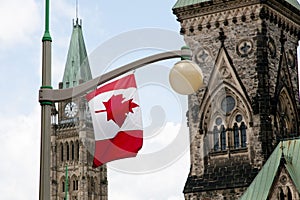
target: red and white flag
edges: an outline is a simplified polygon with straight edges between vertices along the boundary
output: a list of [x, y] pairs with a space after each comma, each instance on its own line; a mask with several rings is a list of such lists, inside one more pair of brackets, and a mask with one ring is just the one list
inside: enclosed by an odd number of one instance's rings
[[95, 143], [93, 167], [97, 167], [103, 164], [114, 160], [136, 156], [138, 152], [142, 147], [143, 143], [143, 134], [141, 113], [138, 100], [136, 81], [135, 80], [134, 73], [102, 85], [90, 93], [86, 95], [92, 117], [95, 137]]

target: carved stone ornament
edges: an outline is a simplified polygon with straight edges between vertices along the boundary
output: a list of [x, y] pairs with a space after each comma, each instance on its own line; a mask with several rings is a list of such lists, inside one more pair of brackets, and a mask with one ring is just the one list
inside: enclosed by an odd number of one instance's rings
[[243, 57], [248, 55], [252, 52], [253, 48], [253, 45], [251, 41], [249, 40], [242, 40], [238, 43], [237, 47], [237, 51], [239, 55]]
[[205, 49], [201, 48], [196, 55], [196, 61], [197, 59], [198, 63], [203, 63], [208, 62], [212, 59], [211, 58], [209, 51]]
[[267, 46], [268, 44], [268, 49], [270, 54], [272, 58], [275, 58], [276, 56], [276, 48], [274, 40], [271, 38], [270, 37], [268, 42]]
[[280, 183], [284, 185], [287, 183], [287, 177], [284, 175], [283, 174], [280, 178]]
[[222, 66], [219, 70], [219, 72], [222, 78], [224, 79], [228, 79], [232, 76], [230, 76], [231, 74], [228, 68], [226, 67], [228, 66], [223, 65], [225, 66]]
[[295, 67], [295, 57], [292, 52], [292, 50], [289, 50], [287, 54], [287, 63], [290, 68], [294, 69]]

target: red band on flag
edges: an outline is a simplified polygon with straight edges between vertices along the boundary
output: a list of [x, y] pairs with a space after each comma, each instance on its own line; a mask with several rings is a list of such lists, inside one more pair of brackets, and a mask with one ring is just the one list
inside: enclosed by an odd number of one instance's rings
[[101, 140], [95, 141], [95, 151], [94, 156], [93, 167], [95, 168], [102, 165], [103, 164], [113, 160], [121, 159], [122, 158], [135, 157], [138, 151], [142, 148], [143, 142], [143, 131], [141, 130], [133, 130], [129, 131], [119, 131], [115, 137], [111, 139]]
[[86, 96], [87, 101], [89, 102], [91, 99], [100, 94], [103, 93], [110, 91], [122, 89], [126, 89], [132, 87], [136, 88], [137, 87], [136, 84], [134, 74], [130, 74], [130, 75], [124, 77], [120, 79], [114, 81], [110, 83], [104, 85], [89, 93]]

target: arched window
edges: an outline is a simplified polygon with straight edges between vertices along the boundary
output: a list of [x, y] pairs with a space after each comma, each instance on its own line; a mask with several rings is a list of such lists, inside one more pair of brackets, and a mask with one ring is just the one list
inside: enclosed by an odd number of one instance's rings
[[65, 192], [65, 183], [66, 182], [62, 181], [62, 192]]
[[69, 160], [70, 156], [70, 154], [69, 145], [67, 141], [66, 144], [66, 155], [67, 153], [66, 157], [67, 155], [67, 160]]
[[278, 190], [279, 194], [279, 200], [284, 200], [285, 198], [284, 199], [285, 196], [283, 191], [282, 188], [279, 188], [279, 192]]
[[[211, 97], [211, 102], [207, 102], [207, 107], [203, 110], [205, 113], [201, 122], [199, 128], [201, 128], [201, 133], [206, 133], [204, 137], [208, 142], [204, 141], [204, 151], [210, 151], [214, 152], [219, 151], [223, 151], [218, 153], [212, 153], [213, 156], [223, 155], [227, 152], [233, 155], [239, 153], [245, 153], [247, 150], [247, 133], [247, 126], [251, 127], [250, 121], [252, 121], [250, 113], [248, 109], [250, 105], [248, 105], [246, 99], [244, 99], [243, 95], [239, 95], [229, 88], [225, 88], [225, 92], [226, 96], [224, 96], [224, 92], [216, 93], [214, 97]], [[253, 129], [249, 128], [248, 133]]]
[[247, 138], [246, 131], [247, 128], [244, 122], [242, 122], [240, 127], [241, 133], [241, 147], [244, 147], [242, 148], [246, 147]]
[[240, 138], [239, 131], [237, 123], [234, 123], [233, 131], [234, 135], [234, 147], [235, 149], [239, 148], [240, 144]]
[[219, 132], [217, 126], [214, 126], [213, 132], [213, 136], [214, 140], [213, 138], [214, 144], [214, 151], [218, 151], [219, 149]]
[[74, 152], [75, 154], [74, 144], [72, 140], [71, 145], [71, 160], [74, 160]]
[[62, 143], [60, 143], [60, 156], [62, 163], [64, 160], [64, 148]]
[[226, 130], [223, 124], [221, 127], [221, 150], [226, 150]]
[[75, 157], [78, 161], [79, 159], [79, 154], [80, 148], [78, 140], [76, 140], [76, 156]]
[[78, 177], [74, 176], [72, 178], [72, 186], [71, 186], [73, 190], [73, 191], [77, 191], [78, 189]]
[[287, 187], [288, 191], [287, 189], [288, 195], [287, 193], [288, 199], [289, 200], [293, 200], [292, 195], [292, 191], [291, 193], [290, 187]]

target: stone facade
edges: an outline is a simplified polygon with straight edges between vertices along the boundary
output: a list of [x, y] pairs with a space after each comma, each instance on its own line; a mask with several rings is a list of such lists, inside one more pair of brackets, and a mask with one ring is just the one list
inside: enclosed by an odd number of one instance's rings
[[173, 10], [181, 25], [181, 33], [194, 54], [193, 59], [203, 71], [205, 86], [195, 94], [189, 96], [188, 122], [190, 133], [191, 149], [191, 167], [184, 191], [186, 199], [235, 199], [242, 195], [244, 191], [250, 184], [270, 155], [280, 139], [299, 136], [299, 115], [298, 68], [296, 59], [298, 42], [300, 34], [300, 11], [285, 1], [279, 0], [260, 1], [256, 0], [213, 0], [179, 8]]
[[[51, 200], [64, 200], [67, 192], [70, 200], [95, 200], [93, 199], [107, 200], [107, 171], [105, 165], [98, 168], [92, 168], [93, 158], [93, 149], [94, 139], [92, 121], [88, 116], [89, 114], [87, 103], [83, 98], [79, 98], [71, 100], [78, 105], [78, 110], [73, 117], [66, 116], [65, 110], [67, 103], [72, 101], [62, 102], [58, 104], [58, 111], [54, 106], [52, 112], [52, 124], [51, 147]], [[67, 174], [69, 178], [65, 178]], [[66, 186], [66, 182], [68, 182], [68, 186]]]
[[300, 194], [294, 191], [297, 191], [293, 182], [289, 174], [285, 168], [281, 165], [272, 187], [271, 191], [270, 189], [269, 198], [271, 200], [283, 199], [292, 200], [298, 200], [300, 199], [299, 195]]
[[[53, 105], [51, 116], [52, 120], [51, 149], [51, 167], [50, 171], [51, 185], [51, 200], [63, 200], [67, 198], [71, 200], [107, 200], [107, 172], [106, 165], [96, 168], [92, 168], [93, 163], [94, 143], [94, 132], [91, 118], [87, 103], [84, 97], [79, 97], [67, 100]], [[92, 79], [92, 76], [89, 64], [85, 45], [82, 30], [81, 20], [77, 20], [73, 23], [73, 27], [63, 79], [59, 85], [59, 89], [64, 89], [77, 86], [82, 83]]]

